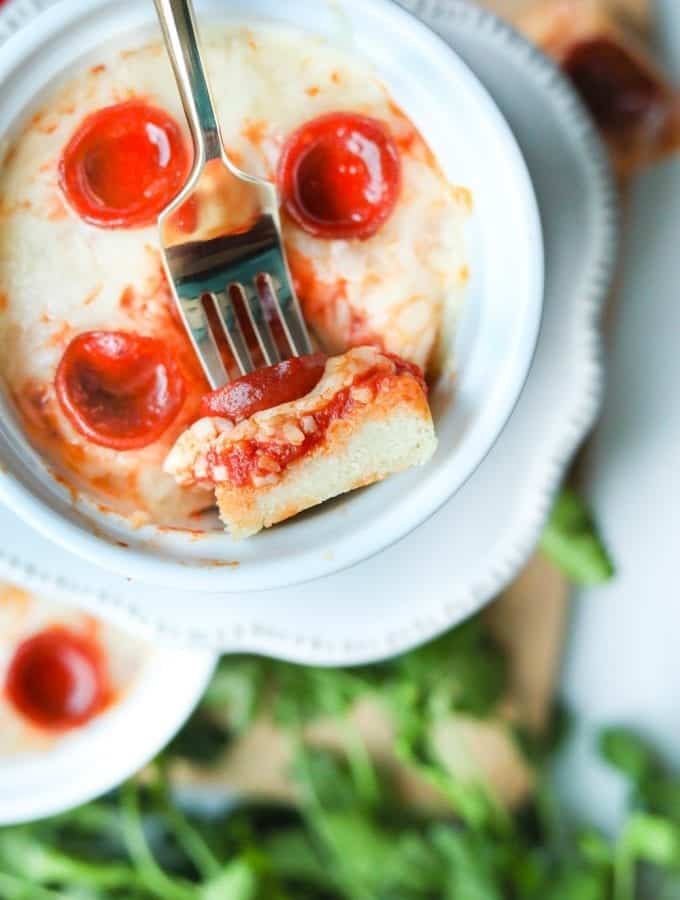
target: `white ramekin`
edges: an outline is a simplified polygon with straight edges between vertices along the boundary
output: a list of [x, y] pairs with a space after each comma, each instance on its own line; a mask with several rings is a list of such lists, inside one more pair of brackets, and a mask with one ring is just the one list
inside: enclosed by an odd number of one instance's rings
[[[204, 30], [214, 21], [267, 19], [300, 26], [333, 39], [352, 40], [358, 53], [371, 59], [393, 95], [427, 137], [450, 178], [473, 189], [476, 211], [467, 234], [472, 278], [455, 350], [459, 372], [455, 400], [441, 401], [434, 392], [440, 448], [430, 465], [391, 479], [238, 545], [217, 532], [199, 540], [150, 528], [132, 531], [123, 522], [74, 504], [26, 444], [9, 411], [0, 409], [0, 499], [49, 538], [104, 568], [158, 586], [217, 592], [226, 590], [223, 562], [229, 562], [228, 590], [249, 591], [299, 583], [343, 569], [391, 545], [427, 519], [465, 483], [498, 439], [521, 393], [533, 355], [541, 318], [543, 286], [543, 249], [540, 223], [530, 178], [512, 134], [488, 94], [448, 45], [391, 0], [344, 0], [327, 4], [309, 0], [283, 5], [278, 0], [206, 0], [197, 4]], [[110, 42], [135, 44], [155, 30], [153, 6], [132, 0], [62, 0], [4, 43], [0, 57], [0, 136], [13, 127], [48, 84]]]
[[[213, 652], [170, 643], [159, 644], [157, 638], [148, 644], [148, 654], [129, 690], [112, 708], [92, 722], [61, 738], [46, 748], [0, 760], [0, 827], [51, 816], [79, 805], [107, 792], [137, 772], [162, 750], [189, 717], [205, 691], [217, 659]], [[134, 636], [136, 641], [144, 637], [144, 631], [137, 625]]]

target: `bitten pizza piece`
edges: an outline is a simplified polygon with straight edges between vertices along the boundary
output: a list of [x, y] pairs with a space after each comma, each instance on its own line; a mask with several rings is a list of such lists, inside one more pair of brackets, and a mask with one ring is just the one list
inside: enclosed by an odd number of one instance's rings
[[638, 168], [658, 159], [680, 147], [680, 95], [652, 59], [639, 32], [632, 28], [626, 15], [599, 0], [539, 0], [520, 16], [518, 25], [528, 36], [559, 63], [574, 85], [588, 108], [609, 148], [615, 166], [620, 176], [628, 176]]
[[436, 450], [436, 438], [427, 399], [427, 389], [417, 367], [367, 346], [328, 360], [318, 385], [302, 398], [257, 412], [237, 424], [225, 418], [209, 417], [198, 421], [180, 437], [164, 464], [180, 485], [209, 485], [214, 487], [222, 519], [234, 538], [245, 538], [340, 494], [368, 485], [412, 466], [425, 464]]

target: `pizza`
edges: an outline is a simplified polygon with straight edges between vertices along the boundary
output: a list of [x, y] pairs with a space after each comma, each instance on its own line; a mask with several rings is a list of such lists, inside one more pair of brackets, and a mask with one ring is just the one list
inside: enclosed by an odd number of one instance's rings
[[[214, 489], [222, 519], [234, 538], [245, 538], [340, 494], [371, 484], [412, 466], [426, 464], [435, 452], [437, 443], [427, 397], [427, 387], [418, 367], [372, 347], [361, 347], [325, 361], [324, 357], [307, 357], [247, 376], [206, 398], [205, 416], [182, 435], [166, 460], [166, 470], [185, 486], [204, 485]], [[274, 377], [281, 401], [285, 395], [280, 389], [298, 379], [303, 396], [262, 408], [261, 397], [272, 391], [265, 381]], [[318, 381], [310, 391], [306, 390], [310, 378]]]
[[[0, 379], [22, 429], [56, 477], [79, 500], [138, 525], [193, 527], [215, 502], [211, 479], [177, 476], [177, 448], [192, 445], [206, 427], [201, 410], [209, 387], [176, 311], [159, 252], [157, 216], [179, 192], [191, 168], [193, 153], [173, 75], [161, 44], [152, 43], [107, 51], [51, 89], [4, 147], [0, 173]], [[315, 449], [286, 467], [286, 479], [300, 476], [288, 502], [284, 488], [269, 489], [270, 509], [253, 495], [250, 525], [238, 526], [244, 487], [217, 486], [221, 512], [237, 534], [283, 518], [286, 511], [305, 507], [303, 479], [313, 479], [306, 493], [309, 502], [376, 479], [430, 455], [434, 442], [422, 379], [452, 364], [443, 352], [457, 320], [469, 275], [463, 232], [472, 207], [471, 192], [447, 179], [429, 145], [368, 64], [350, 52], [293, 29], [263, 25], [257, 28], [214, 26], [205, 37], [206, 56], [227, 151], [240, 168], [278, 183], [288, 266], [317, 348], [329, 362], [321, 384], [336, 384], [338, 373], [358, 366], [397, 367], [368, 406], [353, 401], [340, 419], [356, 428], [354, 441], [335, 439], [342, 429], [335, 422]], [[177, 212], [174, 228], [191, 230], [197, 221], [207, 227], [218, 209], [240, 210], [245, 202], [237, 186], [203, 195]], [[359, 456], [343, 458], [380, 433], [391, 442], [390, 451], [365, 453], [366, 471], [355, 471]], [[346, 477], [334, 481], [319, 465], [322, 444], [326, 455], [335, 454]], [[414, 424], [404, 430], [404, 448], [397, 448], [398, 422]]]

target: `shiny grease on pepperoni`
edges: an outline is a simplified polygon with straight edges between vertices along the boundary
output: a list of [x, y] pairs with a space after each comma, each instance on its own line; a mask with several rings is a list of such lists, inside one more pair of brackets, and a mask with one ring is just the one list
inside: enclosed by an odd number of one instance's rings
[[278, 181], [283, 206], [293, 220], [308, 233], [321, 238], [334, 239], [366, 239], [375, 234], [391, 215], [398, 199], [401, 186], [401, 162], [398, 147], [386, 127], [378, 120], [362, 115], [346, 112], [337, 112], [324, 115], [305, 124], [289, 137], [283, 150], [278, 169]]
[[85, 118], [71, 138], [64, 150], [59, 165], [61, 187], [70, 205], [83, 220], [100, 227], [115, 228], [143, 227], [154, 223], [160, 213], [177, 195], [187, 180], [192, 162], [191, 154], [180, 126], [169, 114], [142, 101], [135, 100], [103, 108]]
[[202, 400], [201, 409], [201, 416], [227, 418], [235, 424], [248, 418], [257, 412], [300, 399], [312, 391], [320, 381], [325, 369], [326, 359], [321, 353], [293, 358], [276, 365], [257, 370], [230, 383], [206, 395]]
[[117, 450], [141, 449], [157, 440], [173, 421], [184, 403], [186, 388], [182, 372], [161, 340], [125, 332], [92, 331], [84, 333], [73, 339], [66, 349], [58, 368], [55, 383], [58, 400], [64, 412], [78, 432], [93, 443]]
[[65, 731], [85, 724], [105, 709], [111, 701], [112, 693], [104, 654], [99, 644], [86, 636], [62, 626], [53, 626], [32, 636], [19, 645], [11, 659], [6, 678], [5, 692], [9, 701], [19, 714], [36, 726], [53, 731]]

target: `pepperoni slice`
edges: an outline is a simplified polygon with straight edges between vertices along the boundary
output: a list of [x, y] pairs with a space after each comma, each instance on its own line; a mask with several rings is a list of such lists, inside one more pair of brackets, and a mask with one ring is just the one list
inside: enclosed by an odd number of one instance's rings
[[186, 390], [183, 376], [173, 358], [160, 340], [124, 332], [93, 331], [82, 334], [73, 339], [64, 353], [56, 374], [56, 392], [63, 410], [77, 430], [89, 440], [102, 446], [119, 450], [140, 449], [157, 440], [174, 419], [184, 402]]
[[279, 165], [278, 181], [284, 207], [293, 220], [303, 229], [314, 236], [331, 239], [366, 239], [374, 235], [390, 216], [398, 199], [401, 183], [401, 164], [398, 148], [383, 124], [377, 120], [357, 114], [339, 112], [325, 115], [309, 122], [291, 135], [285, 145]]
[[9, 701], [21, 715], [37, 726], [54, 731], [62, 731], [83, 725], [103, 710], [111, 701], [111, 692], [103, 652], [97, 643], [62, 626], [54, 626], [24, 641], [16, 650], [8, 668], [5, 691]]
[[111, 228], [141, 227], [154, 223], [160, 213], [180, 191], [187, 179], [191, 164], [191, 155], [180, 126], [166, 112], [139, 101], [130, 101], [102, 109], [90, 115], [81, 123], [64, 150], [59, 167], [61, 187], [69, 203], [82, 219], [94, 225]]
[[297, 400], [311, 392], [319, 382], [325, 370], [326, 358], [321, 354], [314, 354], [288, 360], [277, 365], [261, 369], [242, 377], [219, 389], [208, 394], [203, 398], [201, 406], [201, 416], [228, 418], [236, 424], [257, 412]]
[[626, 49], [606, 38], [595, 38], [575, 44], [563, 62], [563, 66], [599, 126], [606, 132], [613, 135], [624, 136], [636, 131], [646, 120], [651, 119], [663, 104], [665, 97], [664, 87], [650, 73], [642, 67]]

